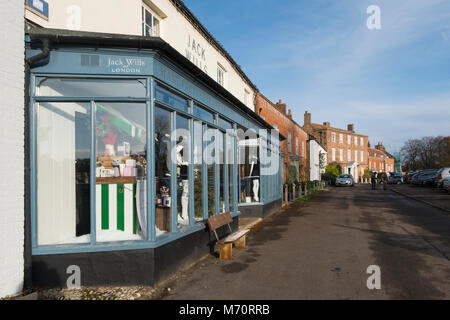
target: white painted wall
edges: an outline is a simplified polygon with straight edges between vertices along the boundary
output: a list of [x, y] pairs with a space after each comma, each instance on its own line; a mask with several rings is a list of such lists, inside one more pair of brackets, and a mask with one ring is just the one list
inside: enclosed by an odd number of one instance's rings
[[321, 175], [325, 170], [319, 168], [319, 154], [320, 152], [324, 153], [325, 161], [325, 165], [324, 163], [325, 167], [327, 163], [327, 153], [325, 149], [315, 140], [310, 140], [308, 141], [310, 154], [309, 153], [310, 167], [310, 180], [312, 181], [316, 180], [320, 180]]
[[24, 235], [24, 18], [24, 1], [0, 1], [0, 40], [2, 44], [0, 48], [0, 58], [2, 62], [0, 70], [0, 109], [1, 113], [0, 122], [0, 147], [1, 151], [0, 162], [0, 286], [0, 297], [17, 294], [22, 290], [24, 263], [23, 255]]
[[[173, 47], [210, 76], [217, 82], [217, 68], [219, 64], [226, 70], [224, 87], [237, 98], [251, 109], [255, 111], [254, 100], [255, 92], [234, 68], [230, 62], [201, 34], [169, 0], [94, 0], [46, 0], [49, 4], [49, 17], [48, 22], [30, 11], [26, 12], [26, 18], [44, 27], [85, 31], [138, 35], [142, 35], [142, 15], [141, 10], [143, 3], [151, 9], [155, 8], [153, 12], [159, 13], [160, 27], [160, 36]], [[193, 39], [195, 43], [195, 48], [200, 50], [193, 50]], [[246, 91], [248, 96], [246, 100]]]

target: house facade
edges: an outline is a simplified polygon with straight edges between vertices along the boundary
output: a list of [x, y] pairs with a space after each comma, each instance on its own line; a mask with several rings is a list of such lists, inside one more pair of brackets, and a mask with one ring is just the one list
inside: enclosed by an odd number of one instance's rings
[[330, 122], [325, 122], [322, 124], [312, 123], [311, 118], [311, 114], [305, 110], [303, 130], [318, 140], [321, 145], [327, 150], [327, 157], [328, 163], [334, 163], [340, 165], [343, 173], [348, 173], [353, 175], [355, 181], [361, 181], [364, 172], [368, 167], [368, 136], [361, 134], [355, 132], [353, 124], [349, 124], [346, 129], [335, 128], [331, 126]]
[[383, 172], [387, 173], [396, 171], [395, 163], [396, 161], [392, 155], [387, 152], [385, 148], [380, 141], [374, 148], [368, 148], [369, 170], [377, 172]]
[[286, 104], [280, 100], [275, 104], [273, 103], [261, 93], [257, 93], [256, 104], [256, 108], [258, 115], [279, 131], [281, 135], [286, 139], [281, 142], [282, 162], [282, 183], [284, 184], [288, 181], [292, 182], [297, 181], [306, 181], [309, 177], [309, 160], [307, 146], [308, 135], [292, 118], [291, 110], [286, 110]]
[[316, 139], [311, 137], [307, 142], [308, 147], [309, 161], [309, 181], [320, 181], [323, 173], [325, 173], [325, 169], [328, 162], [326, 149], [322, 147], [320, 143]]
[[112, 3], [108, 0], [80, 0], [76, 1], [68, 0], [38, 0], [42, 5], [43, 12], [39, 12], [39, 8], [33, 7], [34, 1], [29, 0], [26, 7], [25, 16], [27, 20], [41, 27], [67, 30], [154, 37], [161, 38], [199, 68], [203, 72], [220, 84], [254, 112], [256, 87], [250, 80], [228, 52], [202, 24], [182, 1], [178, 0], [117, 0]]
[[25, 139], [24, 132], [25, 117], [24, 106], [24, 73], [25, 69], [24, 58], [24, 1], [0, 1], [0, 28], [2, 32], [2, 44], [0, 48], [0, 56], [3, 62], [0, 74], [0, 93], [2, 117], [0, 117], [0, 145], [5, 154], [0, 159], [0, 186], [3, 191], [0, 196], [0, 298], [20, 292], [23, 288], [24, 276], [24, 209], [25, 196], [24, 189], [26, 168], [24, 143]]

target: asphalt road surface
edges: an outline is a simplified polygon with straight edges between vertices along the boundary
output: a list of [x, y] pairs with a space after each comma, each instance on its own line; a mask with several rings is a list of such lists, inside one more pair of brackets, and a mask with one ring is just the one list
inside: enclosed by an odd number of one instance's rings
[[[227, 261], [210, 256], [178, 277], [163, 294], [163, 299], [193, 299], [197, 300], [226, 299], [450, 299], [450, 216], [439, 210], [403, 197], [390, 191], [370, 190], [370, 186], [363, 185], [352, 188], [334, 188], [327, 192], [318, 195], [303, 204], [296, 204], [267, 219], [260, 228], [248, 236], [248, 249], [233, 249], [233, 260]], [[367, 268], [372, 265], [379, 266], [381, 289], [367, 289], [367, 279], [372, 275], [367, 273]]]

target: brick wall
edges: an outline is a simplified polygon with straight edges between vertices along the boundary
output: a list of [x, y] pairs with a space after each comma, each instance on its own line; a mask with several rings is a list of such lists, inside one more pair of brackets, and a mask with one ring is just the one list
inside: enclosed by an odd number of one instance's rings
[[370, 170], [374, 169], [377, 172], [391, 172], [395, 171], [394, 164], [395, 166], [395, 159], [387, 157], [387, 155], [383, 152], [379, 150], [371, 148], [368, 149], [369, 159], [369, 168]]
[[[327, 152], [328, 163], [334, 163], [339, 164], [342, 168], [346, 168], [349, 162], [355, 161], [358, 163], [357, 172], [351, 172], [359, 182], [359, 178], [368, 167], [368, 136], [356, 133], [354, 130], [354, 125], [350, 123], [347, 127], [347, 130], [333, 127], [329, 121], [319, 124], [311, 122], [311, 114], [305, 111], [303, 129], [307, 132], [312, 135], [326, 148]], [[333, 161], [333, 148], [335, 151], [335, 157]], [[341, 156], [341, 149], [342, 151], [342, 159]], [[363, 156], [361, 159], [361, 153]]]
[[[283, 104], [281, 100], [276, 104], [274, 104], [263, 95], [258, 92], [256, 100], [256, 112], [262, 117], [271, 125], [278, 128], [280, 133], [287, 139], [281, 142], [281, 151], [284, 155], [282, 162], [283, 177], [282, 181], [284, 184], [288, 176], [288, 169], [291, 163], [302, 169], [299, 178], [302, 180], [308, 180], [309, 175], [308, 158], [307, 143], [308, 135], [292, 118], [291, 111], [286, 109], [286, 104]], [[289, 152], [289, 132], [291, 139], [291, 147]], [[298, 141], [298, 154], [296, 148], [296, 137]], [[303, 146], [303, 153], [302, 150], [302, 144]]]
[[24, 264], [23, 255], [24, 233], [24, 1], [16, 0], [2, 0], [0, 4], [0, 40], [2, 44], [0, 48], [0, 60], [2, 64], [0, 71], [0, 108], [1, 112], [0, 123], [0, 147], [2, 151], [0, 159], [0, 283], [0, 297], [16, 294], [22, 290], [23, 282], [23, 270]]

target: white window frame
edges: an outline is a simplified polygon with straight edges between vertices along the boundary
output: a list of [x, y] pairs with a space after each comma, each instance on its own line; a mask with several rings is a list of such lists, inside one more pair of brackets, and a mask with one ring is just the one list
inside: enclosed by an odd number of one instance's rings
[[331, 138], [332, 142], [336, 142], [336, 133], [335, 132], [331, 132]]
[[[145, 36], [160, 37], [161, 33], [161, 21], [153, 11], [144, 4], [142, 6], [142, 35]], [[145, 17], [145, 16], [146, 11], [151, 17], [151, 21], [152, 25], [150, 26], [147, 25]], [[146, 32], [146, 26], [148, 26], [150, 30], [150, 35], [146, 35], [145, 30]]]
[[299, 155], [299, 149], [298, 138], [296, 135], [295, 140], [295, 154], [298, 155]]
[[364, 151], [361, 150], [360, 153], [361, 159], [361, 163], [365, 162], [364, 161]]
[[351, 135], [347, 135], [347, 144], [351, 145]]
[[364, 138], [362, 137], [360, 137], [360, 145], [363, 146], [364, 146]]
[[339, 149], [339, 154], [341, 163], [343, 160], [344, 162], [343, 157], [343, 149]]
[[336, 161], [336, 149], [334, 148], [332, 148], [332, 161]]
[[347, 159], [348, 157], [347, 161], [351, 161], [351, 149], [347, 149]]
[[225, 77], [226, 71], [224, 67], [222, 67], [218, 62], [217, 67], [217, 81], [221, 86], [225, 87]]
[[354, 143], [357, 147], [358, 143], [358, 138], [356, 135], [354, 138]]
[[301, 154], [303, 158], [305, 155], [305, 142], [303, 139], [301, 142], [301, 152], [303, 154]]
[[339, 143], [342, 144], [343, 142], [343, 135], [341, 132], [339, 135]]

